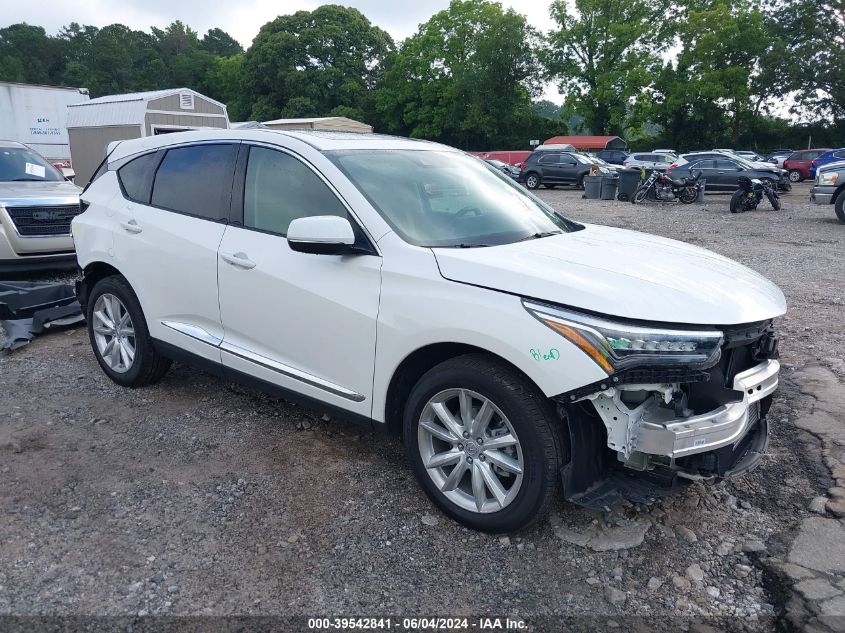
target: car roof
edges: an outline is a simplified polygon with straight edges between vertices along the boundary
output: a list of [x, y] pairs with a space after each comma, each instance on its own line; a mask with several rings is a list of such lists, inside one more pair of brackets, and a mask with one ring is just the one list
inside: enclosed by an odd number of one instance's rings
[[319, 151], [370, 149], [385, 150], [405, 149], [450, 151], [460, 154], [459, 150], [434, 142], [370, 133], [313, 130], [227, 129], [201, 130], [180, 132], [123, 141], [118, 142], [109, 156], [110, 162], [148, 150], [195, 142], [222, 141], [253, 141], [281, 145], [295, 141], [300, 141]]
[[7, 148], [27, 148], [27, 146], [21, 143], [15, 141], [7, 140], [0, 140], [0, 147]]

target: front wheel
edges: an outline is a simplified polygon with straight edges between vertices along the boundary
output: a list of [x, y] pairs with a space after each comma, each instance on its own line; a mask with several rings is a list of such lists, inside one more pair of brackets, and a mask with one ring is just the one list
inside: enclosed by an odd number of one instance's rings
[[837, 217], [841, 222], [845, 223], [845, 192], [840, 192], [835, 202], [834, 207], [835, 212]]
[[540, 178], [538, 174], [532, 172], [527, 175], [525, 179], [525, 183], [527, 188], [533, 190], [537, 189], [540, 186], [541, 182]]
[[414, 387], [406, 404], [404, 416], [404, 441], [414, 473], [426, 493], [447, 515], [471, 528], [492, 533], [508, 533], [524, 528], [546, 513], [559, 487], [559, 469], [564, 460], [560, 421], [548, 399], [526, 378], [501, 361], [483, 354], [470, 354], [445, 361], [425, 374]]
[[643, 202], [647, 199], [648, 191], [648, 187], [640, 186], [635, 192], [631, 198], [632, 204], [638, 204]]
[[781, 210], [781, 204], [779, 196], [776, 191], [768, 188], [765, 192], [768, 199], [774, 210]]

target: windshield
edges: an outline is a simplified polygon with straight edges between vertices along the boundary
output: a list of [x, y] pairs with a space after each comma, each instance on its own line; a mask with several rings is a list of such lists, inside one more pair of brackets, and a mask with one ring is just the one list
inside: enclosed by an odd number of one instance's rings
[[38, 154], [26, 148], [20, 147], [0, 147], [0, 181], [34, 181], [38, 182], [51, 181], [63, 181], [64, 177], [57, 170]]
[[348, 150], [326, 153], [404, 240], [412, 244], [429, 247], [474, 247], [499, 245], [574, 230], [581, 227], [559, 216], [549, 207], [520, 187], [504, 174], [486, 166], [482, 161], [455, 152], [428, 150]]

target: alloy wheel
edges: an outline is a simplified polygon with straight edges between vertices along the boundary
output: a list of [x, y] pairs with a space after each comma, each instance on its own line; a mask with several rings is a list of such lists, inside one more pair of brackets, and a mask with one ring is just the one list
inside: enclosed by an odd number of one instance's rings
[[524, 468], [523, 453], [519, 440], [509, 420], [493, 402], [479, 393], [466, 389], [455, 388], [442, 391], [431, 398], [423, 408], [418, 425], [418, 445], [423, 464], [430, 478], [446, 498], [463, 509], [479, 513], [497, 512], [508, 506], [516, 497], [522, 484]]
[[99, 353], [104, 363], [113, 371], [117, 373], [126, 373], [132, 366], [135, 358], [136, 344], [134, 325], [127, 309], [118, 297], [109, 293], [104, 293], [98, 297], [95, 303], [93, 313], [93, 329], [95, 342]]
[[801, 173], [796, 170], [789, 172], [789, 178], [791, 182], [799, 182], [800, 178], [801, 178], [800, 174]]

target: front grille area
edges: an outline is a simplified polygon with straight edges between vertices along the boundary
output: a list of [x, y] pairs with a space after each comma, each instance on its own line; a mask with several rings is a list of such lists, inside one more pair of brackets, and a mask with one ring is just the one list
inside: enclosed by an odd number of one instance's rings
[[20, 236], [61, 236], [70, 234], [70, 227], [72, 219], [81, 212], [79, 205], [62, 205], [60, 206], [34, 206], [6, 207], [6, 211], [14, 224]]

